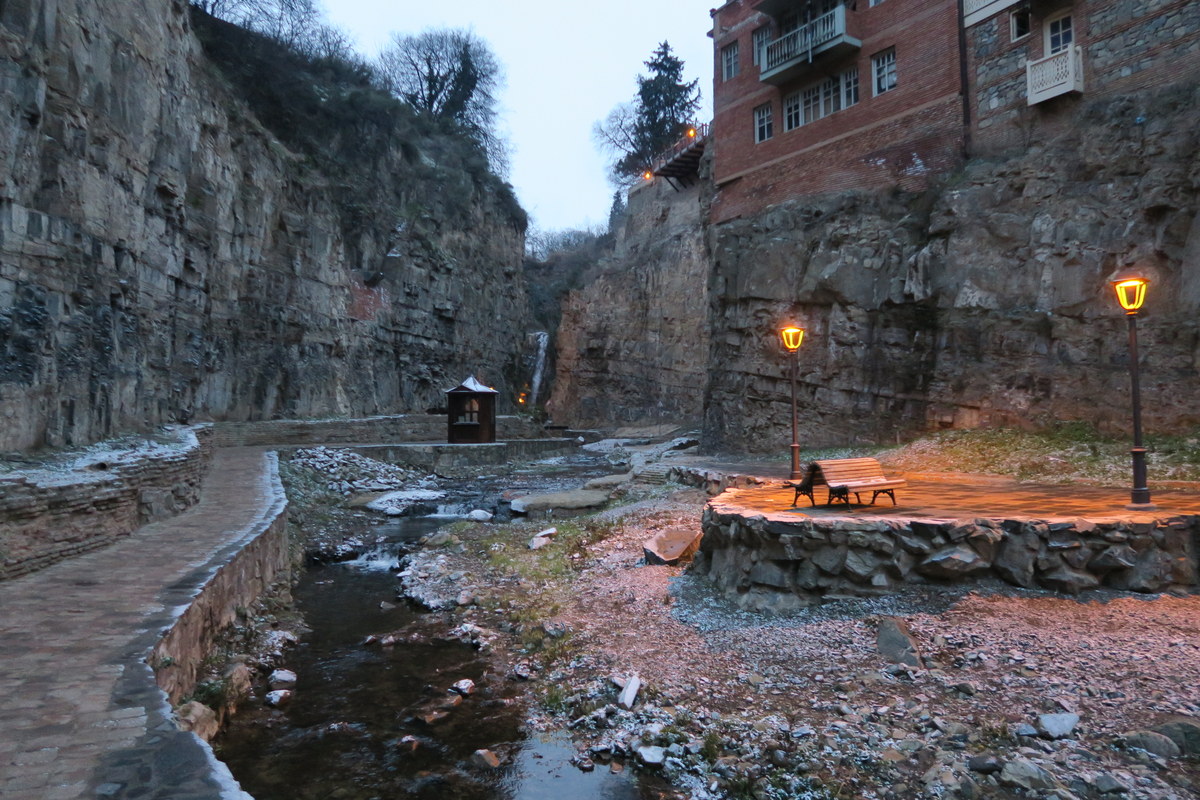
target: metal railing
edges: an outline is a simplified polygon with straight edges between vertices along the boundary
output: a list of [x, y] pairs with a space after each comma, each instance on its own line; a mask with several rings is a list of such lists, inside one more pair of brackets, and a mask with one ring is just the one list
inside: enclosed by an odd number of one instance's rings
[[767, 44], [764, 50], [761, 69], [764, 73], [773, 70], [801, 57], [811, 58], [812, 52], [820, 46], [846, 34], [845, 5], [838, 5], [834, 9], [819, 16], [809, 23]]
[[1028, 105], [1032, 105], [1065, 93], [1074, 91], [1083, 92], [1083, 76], [1082, 51], [1079, 45], [1071, 45], [1059, 53], [1034, 61], [1027, 61], [1027, 91]]
[[710, 123], [702, 123], [691, 126], [688, 132], [683, 136], [671, 147], [661, 152], [654, 159], [650, 172], [657, 171], [683, 153], [689, 150], [698, 144], [703, 142], [708, 138], [710, 131]]

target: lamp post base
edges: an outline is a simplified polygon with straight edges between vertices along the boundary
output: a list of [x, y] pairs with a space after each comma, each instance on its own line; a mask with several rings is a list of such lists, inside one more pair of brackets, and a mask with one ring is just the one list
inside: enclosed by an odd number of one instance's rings
[[1159, 510], [1159, 506], [1151, 502], [1144, 503], [1130, 503], [1124, 506], [1125, 509], [1133, 511], [1146, 511], [1146, 512]]
[[803, 478], [803, 472], [800, 468], [799, 463], [799, 456], [800, 446], [798, 442], [794, 442], [790, 445], [791, 449], [791, 466], [789, 480], [798, 480]]

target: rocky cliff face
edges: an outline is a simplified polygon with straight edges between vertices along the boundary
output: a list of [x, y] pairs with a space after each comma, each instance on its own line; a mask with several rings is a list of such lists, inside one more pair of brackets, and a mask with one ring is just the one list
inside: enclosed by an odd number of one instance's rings
[[[707, 374], [704, 408], [705, 444], [711, 449], [785, 452], [790, 437], [788, 363], [776, 340], [779, 324], [792, 319], [808, 327], [808, 337], [798, 357], [801, 441], [805, 447], [881, 441], [928, 429], [985, 425], [1038, 425], [1058, 419], [1089, 420], [1111, 430], [1127, 430], [1129, 415], [1127, 327], [1106, 280], [1120, 266], [1140, 261], [1155, 274], [1149, 301], [1140, 319], [1146, 429], [1179, 430], [1200, 424], [1195, 398], [1200, 396], [1200, 150], [1193, 117], [1200, 93], [1192, 86], [1087, 105], [1072, 133], [999, 157], [977, 160], [926, 193], [849, 194], [800, 199], [766, 209], [756, 216], [704, 228], [708, 249], [698, 247], [687, 280], [662, 291], [669, 268], [653, 269], [645, 256], [633, 252], [624, 273], [580, 294], [587, 299], [559, 332], [560, 381], [575, 381], [575, 400], [560, 407], [592, 419], [611, 395], [625, 400], [619, 420], [657, 412], [664, 381], [643, 386], [622, 370], [672, 358], [653, 329], [661, 319], [683, 319], [695, 309], [697, 276], [708, 274], [708, 331], [687, 336], [688, 345], [710, 344], [702, 365], [689, 350], [689, 375]], [[649, 323], [625, 312], [647, 295], [658, 299]], [[679, 241], [700, 241], [680, 230]], [[605, 372], [590, 365], [611, 361]]]
[[708, 261], [701, 224], [700, 187], [676, 192], [664, 184], [640, 187], [631, 193], [625, 225], [616, 232], [613, 252], [599, 263], [597, 277], [584, 288], [567, 294], [556, 343], [557, 375], [547, 409], [554, 418], [578, 425], [592, 425], [661, 422], [698, 423], [701, 418], [709, 342], [707, 322]]
[[[518, 362], [527, 308], [519, 269], [525, 220], [499, 181], [464, 156], [416, 134], [373, 155], [363, 171], [379, 177], [366, 186], [287, 146], [264, 127], [201, 49], [184, 0], [113, 3], [97, 0], [36, 0], [0, 5], [0, 100], [6, 112], [0, 122], [0, 450], [92, 441], [118, 431], [182, 419], [242, 420], [408, 411], [442, 403], [441, 392], [472, 372], [504, 389]], [[356, 131], [341, 131], [352, 150]]]

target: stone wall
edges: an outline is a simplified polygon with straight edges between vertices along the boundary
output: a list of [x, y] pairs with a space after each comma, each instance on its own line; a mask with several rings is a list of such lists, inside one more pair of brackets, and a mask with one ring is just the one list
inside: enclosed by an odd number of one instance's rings
[[218, 569], [202, 583], [196, 595], [154, 647], [149, 659], [158, 686], [165, 692], [173, 706], [194, 690], [207, 658], [214, 652], [219, 635], [237, 620], [238, 610], [250, 608], [277, 582], [290, 580], [296, 557], [289, 546], [287, 531], [287, 503], [278, 472], [278, 463], [274, 453], [266, 453], [267, 498], [257, 519], [217, 556]]
[[91, 451], [78, 459], [75, 468], [32, 470], [13, 476], [0, 475], [0, 580], [32, 572], [69, 557], [105, 546], [150, 522], [177, 514], [196, 503], [211, 454], [211, 428], [204, 425], [177, 431], [178, 443], [169, 445], [150, 444], [129, 450]]
[[[447, 438], [447, 419], [445, 415], [409, 414], [350, 419], [308, 420], [274, 420], [251, 422], [219, 423], [214, 425], [213, 441], [216, 446], [337, 444], [366, 444], [408, 442], [444, 442]], [[542, 426], [525, 417], [501, 415], [497, 417], [497, 438], [502, 441], [514, 439], [536, 439], [546, 435]]]
[[1150, 521], [1105, 520], [937, 519], [774, 518], [738, 505], [738, 490], [733, 488], [709, 502], [703, 516], [703, 536], [694, 569], [714, 581], [724, 593], [746, 609], [784, 611], [808, 605], [828, 596], [882, 594], [902, 584], [972, 585], [987, 578], [999, 579], [1013, 585], [1077, 594], [1100, 587], [1139, 592], [1194, 591], [1197, 587], [1197, 543], [1200, 539], [1200, 517], [1184, 515]]
[[599, 264], [597, 278], [581, 290], [572, 291], [566, 299], [555, 345], [557, 365], [553, 392], [545, 406], [556, 422], [578, 426], [667, 422], [694, 424], [701, 419], [709, 336], [707, 326], [708, 260], [701, 222], [701, 190], [697, 185], [676, 192], [664, 180], [635, 188], [629, 195], [628, 211], [612, 254]]
[[[356, 173], [291, 150], [269, 132], [200, 48], [186, 0], [145, 0], [116, 4], [87, 0], [34, 0], [0, 5], [0, 353], [0, 451], [82, 444], [167, 422], [357, 416], [429, 408], [468, 372], [501, 388], [501, 409], [511, 402], [527, 315], [521, 271], [525, 219], [502, 183], [474, 156], [414, 130], [397, 134], [395, 146]], [[348, 138], [344, 151], [355, 151], [353, 130], [329, 135]]]

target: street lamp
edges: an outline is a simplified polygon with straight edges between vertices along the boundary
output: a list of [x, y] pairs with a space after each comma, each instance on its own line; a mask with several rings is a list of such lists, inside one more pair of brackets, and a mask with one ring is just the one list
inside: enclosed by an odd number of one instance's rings
[[790, 479], [797, 480], [803, 477], [799, 464], [799, 451], [797, 415], [796, 384], [796, 363], [798, 359], [797, 354], [804, 337], [805, 330], [790, 323], [779, 331], [785, 349], [792, 355], [790, 372], [791, 394], [791, 431], [792, 435], [791, 452], [791, 466]]
[[1126, 313], [1129, 323], [1129, 344], [1133, 429], [1133, 446], [1131, 450], [1132, 474], [1131, 507], [1145, 508], [1152, 505], [1147, 482], [1147, 474], [1145, 458], [1146, 449], [1143, 445], [1142, 434], [1138, 346], [1136, 321], [1138, 312], [1145, 301], [1148, 279], [1135, 269], [1126, 269], [1117, 274], [1111, 281], [1119, 303]]

